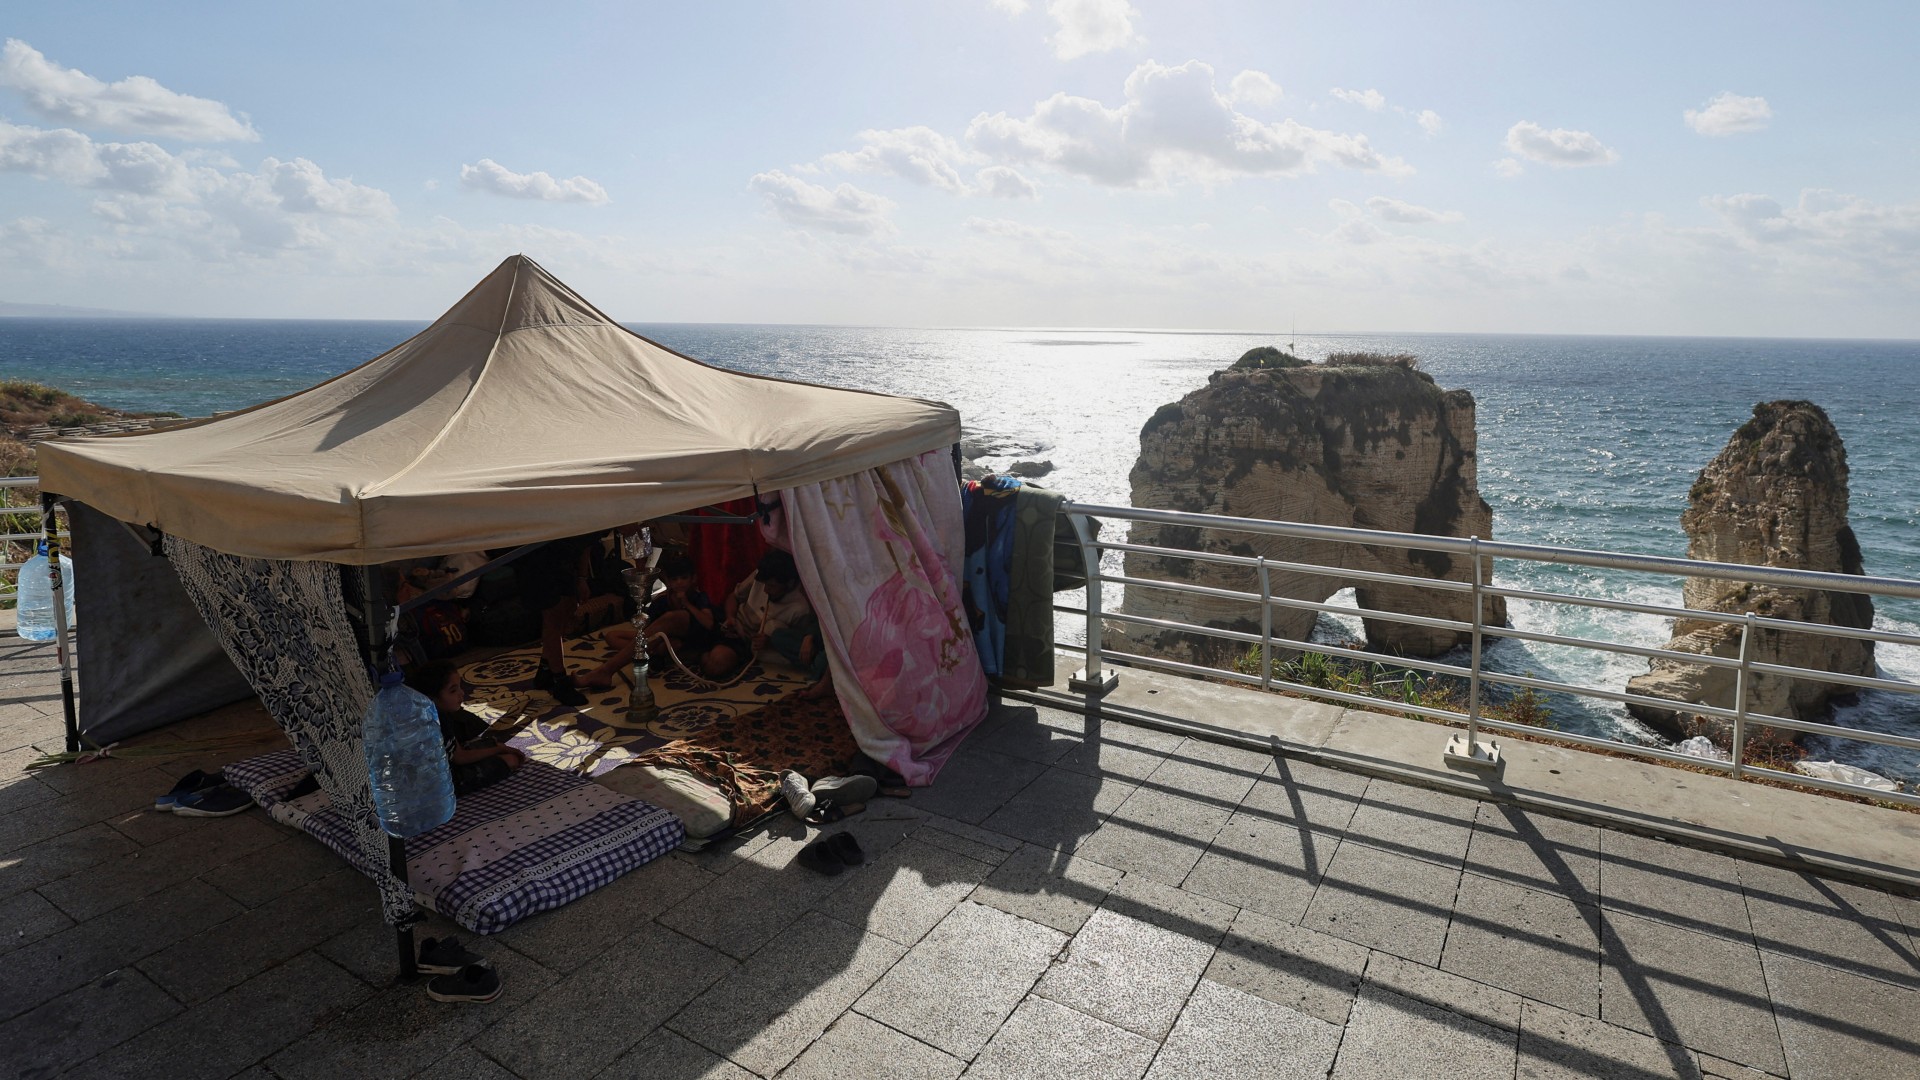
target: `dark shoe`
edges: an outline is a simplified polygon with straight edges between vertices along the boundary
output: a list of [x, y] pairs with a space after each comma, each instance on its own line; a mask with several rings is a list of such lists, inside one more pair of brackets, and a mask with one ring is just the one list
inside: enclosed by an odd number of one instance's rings
[[416, 966], [420, 972], [435, 975], [457, 975], [467, 967], [483, 963], [483, 958], [466, 950], [457, 939], [451, 938], [442, 939], [428, 938], [421, 942]]
[[811, 785], [811, 792], [817, 799], [830, 800], [842, 805], [867, 802], [876, 794], [879, 784], [875, 777], [864, 775], [824, 777]]
[[564, 680], [556, 677], [547, 692], [561, 705], [576, 708], [587, 704], [588, 698], [572, 682], [570, 678]]
[[243, 791], [224, 784], [183, 796], [176, 802], [174, 813], [184, 817], [224, 817], [242, 813], [254, 806], [254, 800]]
[[797, 860], [804, 867], [827, 876], [838, 875], [844, 871], [846, 864], [838, 857], [829, 841], [823, 840], [806, 845], [798, 855]]
[[156, 811], [169, 812], [176, 810], [181, 800], [187, 796], [212, 788], [217, 787], [224, 783], [223, 774], [219, 771], [209, 774], [199, 770], [194, 770], [179, 779], [168, 793], [156, 797], [154, 807]]
[[823, 841], [843, 863], [849, 866], [863, 864], [864, 854], [857, 841], [850, 833], [843, 831], [832, 836]]
[[532, 681], [532, 687], [536, 690], [549, 690], [554, 684], [554, 673], [543, 661], [538, 666]]
[[487, 1003], [499, 998], [502, 990], [502, 981], [496, 970], [483, 964], [470, 964], [455, 973], [440, 975], [430, 980], [427, 986], [427, 995], [434, 1001]]

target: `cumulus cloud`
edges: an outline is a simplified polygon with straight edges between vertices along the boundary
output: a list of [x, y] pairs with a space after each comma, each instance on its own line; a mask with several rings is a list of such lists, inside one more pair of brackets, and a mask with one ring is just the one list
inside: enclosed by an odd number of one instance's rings
[[1245, 70], [1234, 77], [1229, 85], [1228, 100], [1235, 104], [1249, 104], [1257, 106], [1271, 105], [1282, 98], [1282, 88], [1269, 76], [1261, 71]]
[[1068, 60], [1091, 54], [1112, 51], [1141, 41], [1133, 27], [1133, 20], [1138, 13], [1127, 0], [1049, 0], [1046, 11], [1056, 25], [1056, 32], [1047, 39], [1059, 59]]
[[1514, 178], [1524, 173], [1524, 164], [1512, 156], [1494, 161], [1492, 166], [1496, 174], [1504, 178]]
[[1036, 104], [1029, 116], [1017, 117], [1004, 112], [976, 115], [966, 134], [967, 145], [999, 162], [1037, 164], [1105, 186], [1159, 187], [1183, 180], [1214, 182], [1241, 176], [1285, 176], [1309, 172], [1321, 164], [1388, 173], [1412, 172], [1403, 161], [1376, 153], [1365, 136], [1318, 130], [1289, 119], [1269, 124], [1241, 113], [1215, 86], [1213, 68], [1196, 60], [1173, 68], [1149, 61], [1137, 67], [1124, 84], [1124, 102], [1116, 106], [1062, 92]]
[[1416, 117], [1416, 121], [1424, 133], [1430, 137], [1439, 135], [1445, 128], [1444, 122], [1438, 113], [1430, 109], [1419, 111]]
[[968, 152], [952, 139], [924, 125], [899, 129], [862, 131], [857, 137], [865, 144], [856, 151], [832, 153], [821, 159], [823, 164], [845, 170], [896, 176], [917, 183], [956, 193], [964, 192], [967, 186], [956, 166], [969, 158]]
[[989, 0], [989, 6], [1010, 16], [1018, 16], [1024, 13], [1029, 5], [1028, 0]]
[[890, 234], [895, 230], [887, 216], [897, 204], [884, 197], [843, 183], [832, 189], [810, 183], [777, 170], [756, 174], [749, 182], [750, 189], [760, 194], [780, 218], [803, 229], [820, 229], [845, 235], [870, 236]]
[[0, 49], [0, 84], [19, 90], [31, 110], [49, 120], [82, 128], [201, 142], [259, 140], [259, 135], [244, 118], [235, 116], [223, 103], [172, 91], [148, 76], [133, 76], [108, 84], [83, 72], [54, 63], [24, 41], [9, 38]]
[[462, 184], [475, 190], [507, 197], [544, 201], [604, 205], [611, 201], [603, 185], [582, 175], [561, 181], [544, 171], [523, 174], [514, 172], [487, 158], [482, 158], [476, 165], [461, 165], [460, 176]]
[[1038, 190], [1035, 184], [1013, 168], [1001, 165], [985, 167], [976, 173], [975, 184], [970, 193], [994, 198], [1031, 199], [1038, 197]]
[[1920, 277], [1920, 203], [1884, 204], [1823, 189], [1803, 189], [1796, 204], [1788, 206], [1767, 195], [1750, 193], [1707, 197], [1702, 204], [1717, 214], [1733, 235], [1750, 250], [1792, 250], [1863, 268], [1876, 265], [1909, 279]]
[[1382, 196], [1375, 196], [1366, 201], [1366, 207], [1382, 220], [1403, 224], [1455, 223], [1464, 220], [1464, 215], [1457, 211], [1437, 211], [1429, 208]]
[[1547, 130], [1532, 121], [1521, 121], [1510, 128], [1505, 141], [1506, 148], [1520, 157], [1557, 167], [1577, 167], [1612, 164], [1618, 160], [1618, 154], [1589, 132], [1564, 129]]
[[1363, 107], [1368, 110], [1377, 112], [1383, 110], [1387, 104], [1385, 97], [1376, 89], [1357, 91], [1335, 87], [1330, 90], [1330, 94], [1338, 100]]
[[1763, 130], [1768, 125], [1772, 117], [1771, 107], [1763, 97], [1750, 97], [1724, 92], [1709, 100], [1701, 109], [1686, 109], [1683, 115], [1686, 124], [1698, 134], [1717, 137]]

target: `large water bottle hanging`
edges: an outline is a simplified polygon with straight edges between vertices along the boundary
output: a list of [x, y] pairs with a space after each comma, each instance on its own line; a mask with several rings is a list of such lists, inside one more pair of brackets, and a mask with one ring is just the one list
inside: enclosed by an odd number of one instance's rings
[[[56, 636], [48, 546], [45, 541], [40, 541], [38, 553], [20, 567], [17, 579], [17, 612], [16, 633], [23, 639], [41, 642], [53, 640]], [[60, 561], [68, 627], [74, 626], [76, 619], [73, 564], [71, 559], [63, 554]]]
[[389, 672], [381, 677], [381, 687], [370, 704], [364, 720], [363, 739], [374, 805], [382, 829], [393, 836], [410, 837], [424, 833], [448, 821], [455, 812], [455, 796], [435, 704], [430, 699], [403, 684], [401, 672]]

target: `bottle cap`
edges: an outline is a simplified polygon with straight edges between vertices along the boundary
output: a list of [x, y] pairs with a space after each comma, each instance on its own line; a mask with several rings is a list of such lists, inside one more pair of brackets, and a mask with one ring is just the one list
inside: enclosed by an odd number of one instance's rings
[[404, 681], [404, 673], [398, 669], [385, 672], [380, 677], [380, 688], [385, 688], [402, 685]]

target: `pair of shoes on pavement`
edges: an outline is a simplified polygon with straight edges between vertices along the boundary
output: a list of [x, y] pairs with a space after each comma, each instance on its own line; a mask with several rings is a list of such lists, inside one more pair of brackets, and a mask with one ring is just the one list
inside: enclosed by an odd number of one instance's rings
[[863, 864], [865, 856], [856, 839], [849, 833], [843, 831], [809, 844], [801, 850], [797, 859], [802, 866], [828, 876], [838, 875], [848, 867]]
[[562, 705], [576, 708], [586, 704], [588, 700], [575, 683], [571, 675], [563, 672], [556, 674], [543, 661], [536, 671], [533, 681], [533, 688], [547, 693]]
[[242, 791], [227, 784], [219, 771], [210, 774], [195, 770], [181, 778], [168, 793], [155, 798], [155, 811], [174, 813], [186, 817], [224, 817], [244, 812], [254, 805], [252, 798]]
[[852, 808], [863, 804], [872, 798], [878, 790], [878, 782], [871, 776], [859, 775], [828, 777], [811, 782], [795, 770], [785, 770], [780, 775], [780, 790], [794, 816], [810, 823], [829, 823], [856, 811]]
[[427, 983], [427, 994], [432, 1000], [455, 1003], [487, 1003], [499, 998], [503, 987], [499, 973], [483, 958], [467, 950], [454, 938], [438, 939], [428, 938], [421, 943], [416, 967], [422, 973], [436, 976]]

